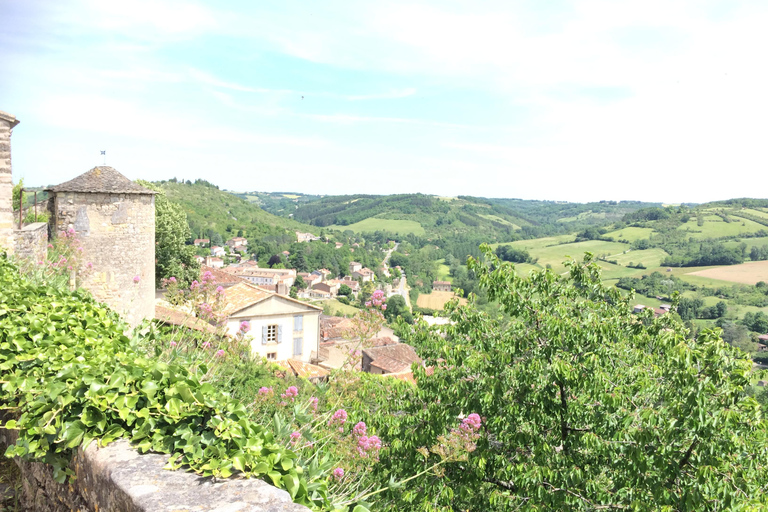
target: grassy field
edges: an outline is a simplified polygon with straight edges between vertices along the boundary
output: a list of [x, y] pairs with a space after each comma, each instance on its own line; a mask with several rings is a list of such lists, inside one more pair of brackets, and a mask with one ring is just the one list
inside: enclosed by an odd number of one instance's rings
[[654, 232], [654, 228], [629, 227], [606, 233], [604, 236], [617, 241], [625, 240], [630, 242], [641, 239], [646, 239], [650, 237], [650, 234]]
[[334, 229], [343, 231], [347, 230], [351, 230], [355, 232], [372, 232], [380, 230], [395, 233], [405, 234], [412, 233], [416, 235], [425, 235], [425, 230], [418, 222], [410, 220], [398, 220], [378, 218], [372, 217], [356, 223], [345, 226], [337, 225], [328, 226], [329, 229]]
[[768, 212], [767, 212], [762, 209], [745, 209], [741, 212], [753, 215], [759, 217], [764, 218], [768, 220]]
[[610, 258], [617, 261], [621, 265], [627, 266], [630, 263], [636, 264], [641, 263], [648, 268], [653, 267], [658, 267], [663, 259], [669, 255], [661, 248], [651, 248], [653, 249], [639, 250], [630, 250], [629, 252]]
[[343, 304], [335, 299], [331, 299], [329, 300], [323, 301], [322, 305], [328, 305], [330, 308], [330, 315], [333, 316], [338, 312], [345, 316], [350, 317], [354, 316], [360, 311], [359, 309], [349, 305]]
[[[545, 247], [557, 245], [574, 241], [575, 239], [575, 235], [560, 235], [560, 236], [540, 238], [529, 240], [523, 240], [503, 245], [510, 245], [517, 248], [524, 248], [527, 250], [537, 249]], [[494, 249], [498, 246], [503, 244], [491, 244]]]
[[[455, 297], [454, 292], [434, 291], [429, 294], [419, 294], [417, 301], [417, 306], [437, 310], [442, 310], [446, 302], [447, 302]], [[461, 304], [465, 304], [468, 302], [463, 298], [459, 300]]]
[[591, 240], [589, 241], [528, 249], [533, 258], [538, 258], [537, 265], [544, 266], [550, 264], [555, 272], [562, 272], [566, 269], [563, 263], [569, 256], [577, 260], [581, 260], [585, 252], [591, 252], [597, 256], [606, 255], [611, 259], [627, 250], [627, 245], [615, 242], [609, 242], [597, 240]]
[[698, 226], [696, 217], [692, 217], [688, 222], [676, 228], [687, 232], [689, 237], [697, 239], [725, 237], [727, 236], [736, 237], [742, 233], [749, 233], [758, 231], [767, 227], [750, 220], [734, 218], [733, 222], [728, 223], [718, 216], [714, 215], [705, 215], [703, 226]]
[[506, 225], [511, 226], [513, 229], [518, 230], [522, 228], [520, 226], [498, 216], [489, 214], [478, 214], [480, 217]]
[[737, 240], [723, 242], [723, 245], [730, 248], [739, 247], [743, 243], [747, 244], [747, 249], [748, 253], [752, 246], [760, 247], [764, 245], [768, 245], [768, 237], [756, 237], [754, 238], [742, 238], [737, 241]]
[[449, 274], [450, 268], [449, 266], [445, 264], [445, 259], [436, 260], [438, 265], [437, 274], [437, 280], [447, 281], [452, 282], [452, 279]]
[[556, 221], [559, 223], [565, 223], [588, 219], [593, 218], [601, 219], [605, 219], [607, 213], [603, 212], [597, 213], [590, 211], [588, 212], [582, 212], [576, 216], [566, 217], [561, 218]]

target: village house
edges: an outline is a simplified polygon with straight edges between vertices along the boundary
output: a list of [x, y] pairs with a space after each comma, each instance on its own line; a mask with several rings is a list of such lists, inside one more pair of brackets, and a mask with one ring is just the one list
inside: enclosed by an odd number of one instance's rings
[[222, 257], [226, 255], [226, 251], [223, 247], [219, 246], [213, 246], [210, 249], [211, 256]]
[[450, 292], [451, 290], [451, 283], [447, 281], [434, 281], [433, 284], [433, 291], [441, 291]]
[[316, 283], [311, 289], [327, 293], [332, 297], [336, 297], [337, 296], [340, 285], [331, 281], [325, 281], [327, 282]]
[[338, 249], [342, 248], [343, 247], [343, 243], [337, 242], [335, 244], [335, 248]]
[[342, 284], [347, 286], [351, 289], [353, 294], [356, 295], [360, 290], [360, 283], [354, 279], [350, 276], [344, 276], [339, 282], [340, 286]]
[[204, 263], [207, 266], [215, 268], [222, 268], [224, 267], [224, 263], [223, 259], [219, 257], [209, 256], [205, 258]]
[[232, 250], [237, 250], [244, 249], [248, 244], [247, 239], [242, 237], [236, 237], [226, 241], [226, 245]]
[[286, 370], [286, 372], [296, 377], [306, 379], [311, 382], [316, 384], [320, 382], [328, 381], [329, 371], [319, 366], [294, 359], [289, 359], [285, 361], [280, 361], [275, 364], [277, 364]]
[[205, 257], [199, 255], [195, 255], [194, 258], [199, 264], [204, 264], [205, 261]]
[[316, 284], [320, 283], [322, 280], [322, 274], [317, 274], [302, 272], [298, 272], [298, 276], [302, 277], [303, 281], [305, 282], [306, 288], [310, 288]]
[[251, 351], [253, 355], [276, 361], [292, 359], [309, 363], [319, 350], [319, 319], [322, 308], [280, 295], [248, 283], [238, 283], [225, 291], [223, 312], [226, 317], [226, 330], [230, 337], [245, 329], [251, 338]]
[[298, 242], [307, 242], [316, 241], [320, 240], [320, 237], [316, 236], [311, 233], [307, 233], [299, 232], [298, 231], [294, 233], [296, 233]]
[[170, 325], [195, 330], [203, 333], [215, 335], [217, 331], [215, 327], [207, 322], [186, 312], [178, 310], [168, 306], [164, 306], [160, 304], [155, 304], [155, 318], [160, 324]]
[[352, 260], [349, 264], [349, 273], [351, 274], [362, 269], [362, 264], [358, 262]]
[[364, 282], [373, 281], [375, 278], [375, 272], [365, 267], [362, 268], [351, 273], [351, 276], [356, 279], [360, 279]]
[[387, 345], [364, 349], [362, 352], [362, 371], [370, 373], [383, 375], [410, 372], [412, 363], [420, 363], [421, 359], [416, 353], [414, 348], [409, 345], [402, 343]]
[[759, 352], [763, 352], [768, 351], [768, 334], [758, 335], [758, 350]]
[[209, 245], [210, 243], [210, 239], [195, 239], [193, 243], [194, 243], [194, 245], [198, 247], [203, 246]]
[[295, 280], [297, 274], [295, 269], [273, 269], [256, 267], [249, 265], [230, 265], [223, 270], [250, 282], [251, 283], [277, 293], [287, 295]]

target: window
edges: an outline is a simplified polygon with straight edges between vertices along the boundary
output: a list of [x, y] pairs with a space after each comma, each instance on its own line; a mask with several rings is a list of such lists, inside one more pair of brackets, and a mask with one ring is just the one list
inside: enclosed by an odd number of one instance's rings
[[293, 354], [294, 356], [298, 356], [302, 355], [303, 349], [303, 337], [295, 337], [294, 339]]
[[281, 343], [282, 341], [282, 326], [277, 324], [268, 325], [262, 326], [262, 344]]
[[270, 360], [276, 360], [277, 354], [276, 352], [269, 352], [271, 353], [267, 353], [267, 359]]
[[303, 331], [303, 315], [296, 315], [293, 317], [294, 323], [294, 331], [299, 332]]

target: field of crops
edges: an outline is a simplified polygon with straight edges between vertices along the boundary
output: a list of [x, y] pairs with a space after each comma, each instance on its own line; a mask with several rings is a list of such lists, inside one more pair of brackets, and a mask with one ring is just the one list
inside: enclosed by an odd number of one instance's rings
[[[437, 310], [442, 310], [444, 306], [447, 302], [455, 297], [454, 292], [434, 291], [429, 294], [420, 294], [417, 300], [417, 304], [419, 307]], [[460, 304], [465, 304], [467, 303], [466, 299], [460, 299]]]

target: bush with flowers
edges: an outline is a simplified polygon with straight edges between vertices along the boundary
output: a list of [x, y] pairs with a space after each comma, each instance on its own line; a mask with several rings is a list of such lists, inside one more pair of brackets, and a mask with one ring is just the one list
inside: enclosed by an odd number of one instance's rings
[[75, 289], [87, 275], [93, 272], [93, 263], [88, 260], [81, 240], [75, 229], [71, 227], [66, 230], [59, 232], [57, 236], [48, 243], [46, 259], [35, 261], [21, 258], [17, 263], [21, 272], [29, 279], [35, 282], [63, 289]]

